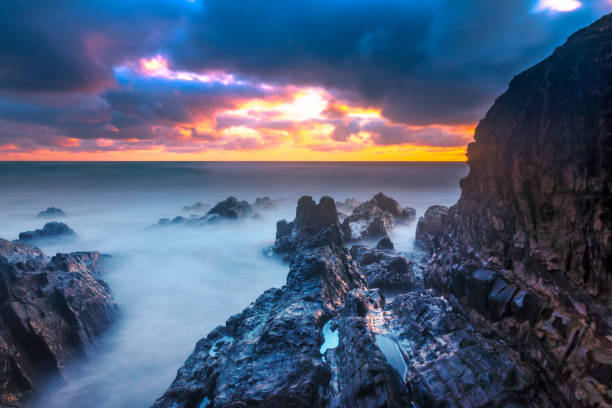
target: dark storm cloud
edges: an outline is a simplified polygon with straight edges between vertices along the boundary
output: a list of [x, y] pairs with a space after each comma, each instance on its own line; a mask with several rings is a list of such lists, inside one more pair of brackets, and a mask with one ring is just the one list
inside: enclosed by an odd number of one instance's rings
[[173, 35], [181, 15], [192, 11], [196, 6], [184, 1], [154, 0], [145, 2], [132, 0], [119, 1], [87, 0], [31, 0], [25, 1], [10, 0], [3, 1], [0, 16], [0, 88], [20, 92], [50, 92], [95, 91], [113, 83], [113, 67], [128, 58], [158, 50], [160, 43]]
[[477, 120], [513, 76], [548, 54], [576, 29], [593, 21], [603, 10], [586, 3], [576, 11], [552, 15], [546, 12], [534, 12], [536, 1], [433, 0], [429, 1], [411, 1], [317, 0], [301, 2], [247, 0], [243, 1], [208, 0], [200, 13], [192, 14], [186, 36], [170, 48], [175, 62], [191, 69], [214, 67], [238, 71], [271, 81], [284, 81], [296, 84], [315, 84], [346, 91], [356, 91], [365, 102], [382, 106], [384, 115], [393, 120], [416, 124], [453, 123]]
[[[322, 0], [300, 1], [272, 0], [193, 0], [125, 0], [121, 1], [93, 0], [9, 0], [2, 3], [0, 29], [0, 141], [16, 140], [54, 144], [61, 135], [83, 139], [172, 139], [171, 126], [193, 120], [196, 115], [210, 115], [215, 111], [231, 108], [237, 99], [266, 97], [268, 91], [257, 85], [261, 81], [281, 87], [287, 84], [325, 87], [334, 98], [355, 106], [380, 107], [384, 117], [394, 122], [413, 125], [458, 124], [477, 121], [514, 75], [549, 54], [555, 46], [561, 45], [567, 36], [612, 8], [607, 0], [583, 1], [583, 7], [568, 13], [534, 12], [536, 0], [489, 1], [485, 0]], [[241, 83], [200, 82], [133, 75], [121, 68], [158, 54], [168, 57], [171, 70], [207, 71], [218, 70], [242, 77]], [[460, 136], [438, 131], [408, 131], [408, 127], [385, 124], [369, 127], [375, 144], [429, 143], [440, 146], [458, 146]], [[323, 114], [334, 127], [332, 142], [344, 142], [360, 130], [360, 125], [346, 120], [344, 112], [330, 106]], [[217, 129], [243, 125], [266, 129], [291, 129], [292, 123], [272, 120], [256, 123], [229, 117], [219, 117]], [[236, 143], [236, 147], [257, 146], [249, 138]], [[212, 140], [215, 136], [193, 132], [195, 139]]]

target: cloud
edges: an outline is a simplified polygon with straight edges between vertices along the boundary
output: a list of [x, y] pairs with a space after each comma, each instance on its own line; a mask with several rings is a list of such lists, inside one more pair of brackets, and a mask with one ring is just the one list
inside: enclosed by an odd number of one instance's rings
[[571, 33], [612, 8], [608, 0], [532, 0], [503, 2], [434, 0], [416, 3], [397, 0], [315, 0], [304, 2], [242, 0], [238, 3], [222, 0], [150, 0], [145, 4], [139, 1], [8, 0], [0, 14], [0, 141], [3, 150], [54, 149], [66, 151], [102, 151], [156, 148], [176, 152], [194, 152], [207, 149], [250, 150], [274, 148], [342, 151], [410, 145], [460, 149], [470, 140], [470, 129], [514, 75], [547, 55]]

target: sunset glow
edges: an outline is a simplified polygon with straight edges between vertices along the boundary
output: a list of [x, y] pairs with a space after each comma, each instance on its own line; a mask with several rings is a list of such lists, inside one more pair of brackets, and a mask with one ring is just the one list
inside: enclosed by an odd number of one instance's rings
[[[153, 2], [144, 16], [139, 2], [113, 3], [93, 7], [89, 2], [74, 10], [67, 2], [49, 16], [46, 11], [31, 15], [25, 3], [7, 11], [13, 16], [5, 22], [7, 38], [22, 39], [7, 42], [0, 75], [0, 160], [287, 160], [463, 160], [477, 123], [515, 74], [527, 68], [563, 43], [569, 34], [605, 12], [612, 11], [612, 0], [538, 0], [509, 3], [503, 13], [491, 14], [490, 6], [479, 2], [460, 7], [438, 7], [434, 3], [386, 2], [376, 7], [338, 3], [294, 4], [290, 10], [276, 3], [254, 9], [233, 7], [225, 1]], [[466, 16], [485, 16], [466, 38], [455, 36], [465, 30]]]

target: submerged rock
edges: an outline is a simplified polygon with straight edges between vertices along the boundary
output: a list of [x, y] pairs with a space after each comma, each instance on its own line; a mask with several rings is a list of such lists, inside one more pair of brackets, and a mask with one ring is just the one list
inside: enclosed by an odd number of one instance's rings
[[[231, 196], [224, 200], [218, 203], [203, 216], [193, 215], [189, 217], [177, 216], [172, 219], [166, 218], [160, 218], [154, 227], [174, 225], [201, 226], [208, 225], [212, 223], [224, 220], [229, 220], [242, 219], [252, 215], [252, 206], [246, 201], [238, 201], [236, 197]], [[195, 203], [197, 205], [202, 203]], [[202, 205], [202, 208], [206, 205]]]
[[383, 193], [378, 193], [370, 200], [356, 207], [351, 214], [345, 218], [342, 224], [342, 228], [346, 238], [354, 240], [374, 238], [388, 235], [397, 223], [401, 223], [413, 221], [416, 215], [416, 210], [409, 208], [403, 208], [393, 199], [384, 195]]
[[37, 215], [38, 218], [57, 218], [66, 216], [66, 214], [62, 209], [54, 207], [48, 207], [46, 210], [40, 211]]
[[243, 218], [251, 213], [252, 211], [251, 205], [245, 201], [238, 201], [236, 197], [230, 196], [225, 200], [218, 203], [207, 213], [209, 220], [214, 220], [218, 218], [233, 219]]
[[183, 209], [184, 212], [198, 212], [200, 213], [209, 211], [211, 207], [210, 205], [201, 202], [197, 202], [190, 206], [184, 206]]
[[[492, 336], [506, 339], [538, 368], [542, 378], [566, 406], [612, 406], [612, 358], [612, 309], [610, 294], [612, 290], [612, 197], [611, 193], [612, 97], [610, 82], [612, 73], [612, 15], [606, 15], [590, 26], [575, 33], [548, 58], [514, 78], [505, 94], [501, 95], [475, 130], [475, 142], [468, 147], [469, 175], [461, 181], [462, 197], [435, 226], [435, 239], [430, 247], [435, 254], [426, 272], [427, 284], [448, 295], [454, 306], [465, 313], [475, 325]], [[426, 216], [423, 231], [428, 232]]]
[[117, 309], [107, 286], [100, 278], [102, 257], [96, 252], [79, 252], [68, 254], [58, 254], [49, 260], [38, 248], [18, 242], [11, 242], [0, 239], [0, 362], [0, 405], [26, 407], [29, 399], [49, 376], [59, 374], [69, 362], [86, 353], [97, 337], [110, 326], [116, 315]]
[[264, 197], [257, 197], [255, 201], [252, 205], [252, 207], [258, 210], [269, 210], [277, 208], [279, 203], [282, 201], [280, 200], [274, 200], [266, 196]]
[[49, 241], [54, 241], [70, 239], [76, 237], [76, 233], [63, 222], [52, 221], [45, 224], [42, 229], [38, 229], [33, 231], [20, 232], [19, 237], [19, 241], [34, 243], [46, 240]]

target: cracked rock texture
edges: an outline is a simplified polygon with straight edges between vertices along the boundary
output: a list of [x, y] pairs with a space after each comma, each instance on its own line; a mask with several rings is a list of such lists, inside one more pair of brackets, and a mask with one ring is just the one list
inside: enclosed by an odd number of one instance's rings
[[561, 396], [565, 406], [610, 406], [612, 402], [612, 54], [612, 15], [608, 15], [573, 35], [548, 58], [514, 78], [505, 94], [500, 96], [476, 129], [474, 142], [468, 148], [469, 175], [461, 181], [461, 199], [444, 214], [434, 211], [424, 217], [418, 238], [434, 253], [425, 275], [428, 284], [442, 292], [482, 330], [495, 336], [507, 339], [537, 367], [551, 391]]
[[38, 248], [16, 241], [12, 242], [0, 239], [0, 379], [0, 406], [28, 407], [28, 400], [49, 375], [61, 375], [63, 367], [75, 358], [85, 354], [97, 336], [110, 326], [116, 316], [117, 310], [106, 283], [100, 280], [101, 266], [101, 256], [96, 252], [78, 252], [67, 254], [57, 254], [49, 260]]

